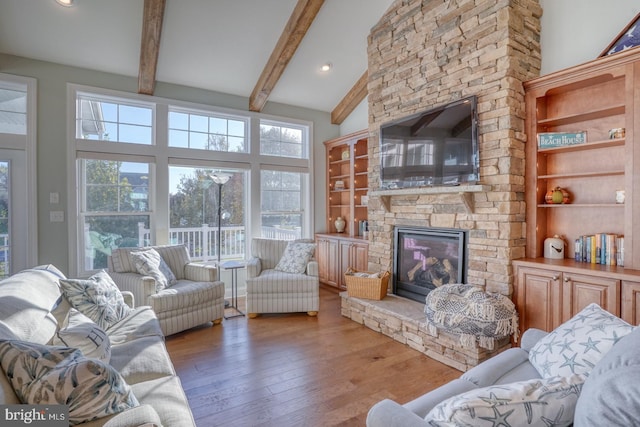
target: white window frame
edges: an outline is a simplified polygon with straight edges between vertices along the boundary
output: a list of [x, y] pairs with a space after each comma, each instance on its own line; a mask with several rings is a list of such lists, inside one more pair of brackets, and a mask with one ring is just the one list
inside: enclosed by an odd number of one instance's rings
[[26, 186], [26, 201], [27, 212], [23, 213], [27, 219], [26, 235], [19, 237], [27, 242], [26, 259], [27, 264], [25, 267], [38, 264], [38, 237], [37, 182], [38, 178], [37, 161], [37, 80], [33, 78], [0, 73], [0, 85], [4, 88], [11, 89], [26, 90], [27, 98], [26, 135], [3, 134], [3, 143], [0, 148], [5, 149], [20, 150], [25, 152], [26, 168], [25, 172]]
[[[250, 117], [246, 115], [232, 114], [209, 110], [200, 110], [193, 108], [189, 108], [179, 107], [173, 103], [169, 107], [169, 113], [173, 112], [182, 114], [207, 116], [208, 119], [213, 118], [218, 118], [228, 120], [244, 121], [245, 144], [246, 150], [243, 154], [250, 152], [250, 146], [249, 142], [250, 138]], [[175, 146], [171, 146], [173, 148], [179, 148], [191, 150], [195, 150], [212, 151], [220, 153], [229, 152], [229, 151], [208, 150], [197, 148], [188, 148]], [[189, 126], [188, 132], [201, 133], [203, 132], [192, 130]], [[173, 130], [180, 130], [176, 128], [168, 128], [168, 131]], [[226, 137], [230, 136], [227, 132]], [[168, 146], [170, 146], [168, 140]]]
[[[313, 122], [273, 116], [151, 96], [146, 96], [73, 84], [67, 84], [67, 128], [68, 140], [67, 159], [69, 165], [75, 165], [78, 156], [93, 158], [98, 154], [125, 161], [135, 161], [141, 157], [152, 159], [151, 181], [155, 184], [155, 189], [150, 189], [149, 202], [152, 244], [169, 244], [169, 166], [190, 166], [197, 167], [247, 170], [246, 234], [247, 238], [246, 251], [250, 250], [249, 240], [260, 235], [260, 215], [251, 215], [251, 212], [260, 212], [260, 172], [261, 168], [308, 173], [308, 192], [304, 195], [307, 205], [304, 209], [304, 237], [312, 238], [315, 232], [312, 213], [314, 184], [313, 161]], [[149, 145], [88, 140], [76, 138], [76, 96], [79, 92], [97, 97], [111, 98], [132, 103], [148, 103], [154, 105], [153, 124], [153, 143]], [[168, 147], [168, 110], [244, 118], [248, 118], [248, 153], [243, 153]], [[308, 159], [260, 155], [259, 120], [299, 127], [306, 132]], [[83, 253], [82, 230], [77, 227], [69, 227], [69, 268], [72, 275], [86, 276], [93, 272], [81, 271]], [[69, 167], [68, 172], [68, 191], [70, 195], [80, 193], [78, 167]], [[69, 197], [68, 210], [71, 223], [78, 213], [78, 197]]]

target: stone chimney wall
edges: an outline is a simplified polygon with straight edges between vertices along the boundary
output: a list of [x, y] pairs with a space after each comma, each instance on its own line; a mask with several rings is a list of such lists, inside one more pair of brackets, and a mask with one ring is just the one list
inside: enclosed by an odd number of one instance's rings
[[[540, 19], [542, 10], [537, 0], [396, 0], [368, 36], [368, 101], [370, 138], [369, 143], [369, 184], [370, 198], [368, 212], [370, 233], [369, 270], [391, 269], [393, 262], [393, 230], [396, 225], [454, 228], [469, 230], [469, 256], [467, 282], [485, 286], [488, 291], [511, 295], [513, 287], [512, 261], [525, 255], [525, 172], [524, 93], [522, 82], [538, 76], [540, 71]], [[427, 194], [392, 195], [387, 199], [374, 195], [379, 188], [379, 128], [382, 124], [472, 95], [478, 96], [480, 167], [480, 182], [488, 191], [468, 193], [473, 210], [465, 209], [465, 198], [456, 192]]]

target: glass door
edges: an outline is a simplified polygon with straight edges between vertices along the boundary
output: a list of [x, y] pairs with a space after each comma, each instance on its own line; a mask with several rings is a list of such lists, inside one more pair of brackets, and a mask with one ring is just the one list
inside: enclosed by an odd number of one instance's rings
[[0, 149], [0, 277], [4, 277], [28, 267], [27, 262], [27, 240], [23, 237], [27, 235], [27, 216], [23, 214], [28, 210], [26, 197], [27, 191], [25, 171], [25, 155], [23, 151], [15, 150]]
[[36, 83], [35, 79], [19, 77], [0, 73], [0, 278], [5, 277], [35, 264], [37, 259], [36, 179], [35, 145], [36, 141], [35, 130], [36, 116], [35, 118]]

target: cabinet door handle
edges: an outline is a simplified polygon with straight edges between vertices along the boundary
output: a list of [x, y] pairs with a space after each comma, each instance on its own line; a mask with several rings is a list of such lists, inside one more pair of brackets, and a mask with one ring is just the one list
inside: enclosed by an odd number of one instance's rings
[[567, 283], [571, 280], [570, 277], [564, 277], [564, 282]]
[[553, 277], [552, 275], [552, 280], [555, 281], [556, 281], [560, 278], [559, 277], [558, 275], [554, 275]]

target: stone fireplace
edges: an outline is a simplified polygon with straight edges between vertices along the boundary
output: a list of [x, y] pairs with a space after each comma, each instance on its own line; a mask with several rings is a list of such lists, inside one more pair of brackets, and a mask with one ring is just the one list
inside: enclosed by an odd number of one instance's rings
[[392, 281], [393, 294], [424, 303], [429, 292], [443, 285], [454, 283], [466, 283], [466, 240], [467, 234], [465, 230], [422, 227], [394, 227], [394, 257]]
[[[392, 270], [394, 231], [396, 227], [420, 225], [426, 227], [467, 230], [468, 234], [467, 283], [481, 285], [489, 291], [511, 296], [514, 276], [512, 260], [523, 257], [525, 252], [524, 151], [524, 90], [521, 83], [539, 75], [540, 66], [539, 21], [542, 11], [537, 0], [396, 0], [372, 31], [368, 40], [369, 75], [368, 89], [369, 133], [369, 270]], [[467, 185], [387, 190], [380, 190], [380, 166], [379, 127], [383, 124], [461, 99], [473, 95], [477, 96], [480, 163], [480, 185]]]
[[[540, 71], [540, 18], [542, 10], [537, 0], [396, 0], [370, 33], [368, 41], [369, 187], [368, 219], [369, 223], [369, 271], [392, 270], [394, 261], [394, 230], [398, 227], [425, 227], [464, 230], [467, 234], [466, 283], [482, 286], [488, 291], [510, 296], [513, 290], [514, 273], [512, 261], [525, 256], [525, 114], [523, 82], [538, 76]], [[380, 163], [379, 130], [381, 125], [472, 95], [477, 96], [480, 163], [480, 181], [475, 185], [384, 190], [380, 188]], [[456, 347], [455, 340], [444, 337], [432, 341], [421, 322], [423, 304], [389, 295], [381, 303], [343, 299], [343, 314], [452, 366], [465, 370], [508, 346], [508, 340], [491, 353], [477, 349], [467, 350]]]

